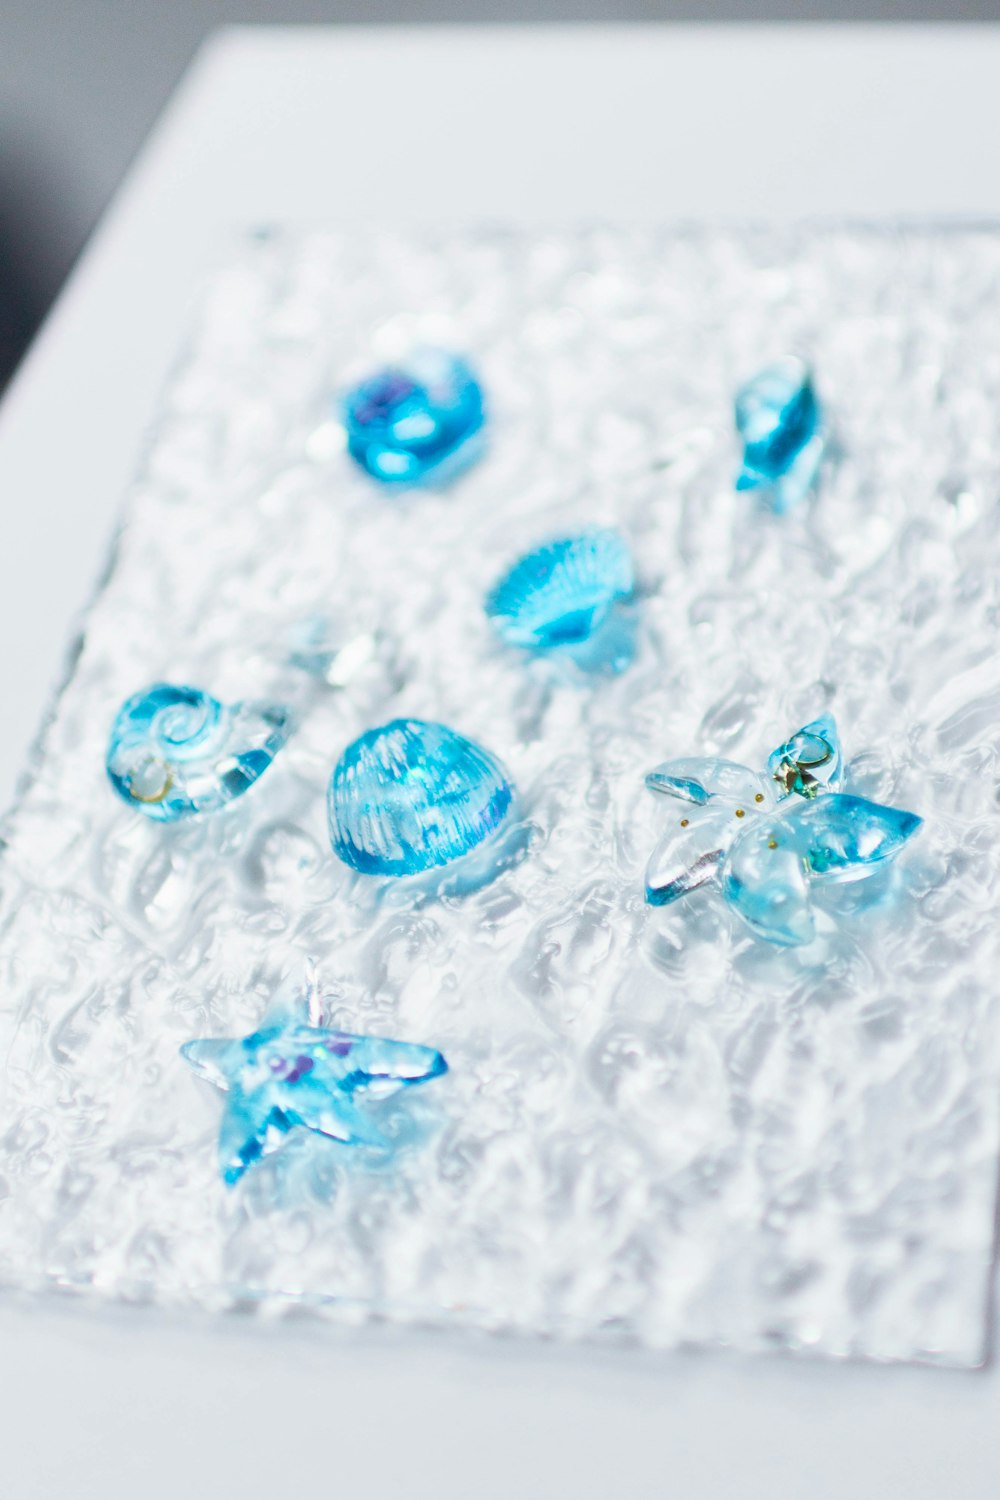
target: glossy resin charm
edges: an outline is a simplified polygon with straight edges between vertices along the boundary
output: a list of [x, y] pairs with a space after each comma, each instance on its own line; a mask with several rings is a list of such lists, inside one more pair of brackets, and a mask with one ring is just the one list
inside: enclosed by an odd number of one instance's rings
[[221, 809], [247, 791], [264, 773], [288, 738], [291, 728], [291, 714], [281, 706], [252, 701], [225, 705], [197, 688], [158, 683], [126, 700], [113, 723], [105, 766], [115, 792], [128, 804], [152, 819], [167, 822]]
[[631, 556], [623, 539], [614, 529], [594, 529], [569, 538], [549, 542], [521, 558], [496, 584], [486, 598], [485, 609], [501, 637], [513, 645], [543, 649], [579, 644], [591, 638], [605, 622], [615, 602], [630, 597], [634, 584]]
[[386, 1150], [391, 1144], [378, 1126], [377, 1111], [369, 1108], [400, 1090], [439, 1077], [448, 1070], [443, 1055], [430, 1047], [343, 1032], [323, 1025], [318, 994], [311, 980], [304, 996], [290, 990], [280, 997], [268, 1018], [256, 1031], [240, 1039], [199, 1039], [184, 1044], [180, 1053], [196, 1072], [226, 1094], [219, 1138], [219, 1168], [225, 1184], [233, 1186], [253, 1163], [283, 1147], [290, 1132], [301, 1128], [345, 1145], [361, 1145]]
[[347, 864], [366, 874], [396, 876], [415, 874], [445, 864], [475, 849], [497, 831], [512, 806], [513, 788], [505, 769], [491, 753], [442, 724], [400, 718], [363, 734], [346, 748], [333, 772], [328, 791], [328, 815], [332, 850]]
[[809, 890], [817, 882], [861, 880], [895, 857], [921, 824], [919, 816], [840, 792], [843, 756], [832, 716], [824, 715], [803, 728], [770, 755], [766, 775], [730, 761], [713, 758], [674, 760], [659, 766], [645, 778], [649, 789], [679, 800], [683, 807], [650, 858], [646, 876], [646, 900], [653, 905], [667, 905], [707, 882], [716, 883], [728, 903], [757, 935], [786, 946], [811, 942], [816, 931]]
[[341, 404], [349, 454], [374, 478], [389, 485], [418, 485], [424, 482], [443, 483], [477, 459], [482, 449], [482, 431], [485, 418], [482, 390], [466, 360], [441, 350], [425, 349], [416, 351], [405, 363], [377, 372], [348, 393]]
[[756, 490], [767, 505], [779, 514], [788, 511], [809, 493], [816, 480], [825, 445], [821, 413], [807, 365], [791, 355], [763, 369], [738, 390], [735, 402], [735, 424], [744, 444], [742, 466], [737, 479], [737, 490]]

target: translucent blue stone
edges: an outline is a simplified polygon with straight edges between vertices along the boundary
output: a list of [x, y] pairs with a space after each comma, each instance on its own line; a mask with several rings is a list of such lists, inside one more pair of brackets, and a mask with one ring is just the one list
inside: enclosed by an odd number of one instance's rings
[[400, 719], [364, 733], [346, 748], [334, 770], [328, 791], [328, 819], [333, 850], [346, 864], [368, 875], [407, 876], [440, 866], [470, 852], [497, 831], [512, 805], [513, 787], [503, 766], [491, 753], [447, 727], [437, 723]]
[[487, 596], [485, 608], [499, 634], [511, 644], [544, 649], [578, 644], [589, 639], [605, 621], [615, 601], [630, 597], [634, 584], [631, 556], [622, 537], [612, 529], [593, 529], [573, 537], [549, 542], [521, 558], [500, 580]]
[[812, 799], [821, 789], [837, 791], [841, 784], [843, 760], [839, 736], [834, 719], [830, 714], [824, 714], [795, 733], [784, 745], [774, 750], [768, 758], [768, 771], [785, 795], [795, 794]]
[[125, 802], [151, 819], [167, 822], [221, 809], [247, 791], [264, 773], [288, 738], [293, 723], [289, 711], [281, 706], [251, 701], [225, 705], [197, 688], [158, 683], [126, 700], [115, 719], [109, 741], [105, 768], [115, 791]]
[[743, 464], [737, 480], [737, 489], [758, 491], [763, 499], [778, 513], [787, 511], [806, 496], [815, 482], [825, 445], [821, 413], [807, 366], [795, 357], [787, 357], [762, 370], [738, 390], [735, 403], [736, 426], [744, 442]]
[[183, 1045], [180, 1053], [195, 1071], [226, 1094], [219, 1136], [219, 1169], [226, 1185], [235, 1184], [253, 1163], [281, 1148], [291, 1131], [302, 1128], [346, 1145], [361, 1145], [385, 1149], [389, 1144], [364, 1104], [443, 1075], [448, 1069], [442, 1053], [425, 1046], [351, 1034], [318, 1025], [299, 1015], [280, 1016], [242, 1039], [198, 1039]]
[[781, 816], [773, 819], [757, 819], [732, 842], [721, 863], [720, 880], [723, 896], [756, 934], [780, 946], [792, 946], [810, 942], [815, 934], [814, 920], [810, 909], [807, 873], [802, 856], [793, 839], [786, 836]]
[[791, 824], [795, 844], [812, 878], [830, 881], [848, 881], [866, 877], [875, 868], [894, 858], [922, 824], [922, 819], [915, 814], [847, 794], [833, 793], [797, 810]]
[[451, 478], [479, 456], [485, 415], [481, 388], [467, 361], [441, 350], [427, 349], [416, 351], [405, 364], [377, 372], [348, 393], [341, 404], [349, 454], [375, 479], [391, 485], [417, 485], [425, 481], [439, 483]]

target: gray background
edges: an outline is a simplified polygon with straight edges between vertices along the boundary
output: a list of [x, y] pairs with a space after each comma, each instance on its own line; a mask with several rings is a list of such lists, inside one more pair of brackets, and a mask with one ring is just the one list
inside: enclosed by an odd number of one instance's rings
[[1000, 19], [1000, 0], [644, 0], [434, 0], [211, 0], [0, 0], [0, 384], [14, 365], [149, 128], [203, 37], [214, 27], [229, 22], [313, 23], [641, 21], [978, 21]]

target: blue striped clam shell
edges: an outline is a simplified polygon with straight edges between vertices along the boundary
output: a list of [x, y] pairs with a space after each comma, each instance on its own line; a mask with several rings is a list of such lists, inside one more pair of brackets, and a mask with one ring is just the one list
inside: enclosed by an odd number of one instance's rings
[[334, 853], [349, 866], [365, 874], [389, 876], [413, 875], [451, 862], [478, 847], [498, 830], [513, 804], [513, 786], [502, 764], [488, 751], [443, 724], [399, 718], [362, 734], [345, 749], [333, 772], [328, 791], [329, 832]]

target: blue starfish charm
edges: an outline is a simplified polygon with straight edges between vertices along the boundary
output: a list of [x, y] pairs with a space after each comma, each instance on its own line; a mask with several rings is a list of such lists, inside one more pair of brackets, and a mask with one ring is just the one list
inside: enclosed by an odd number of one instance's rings
[[861, 880], [895, 857], [921, 825], [919, 816], [841, 792], [842, 755], [834, 718], [825, 714], [801, 729], [769, 756], [766, 774], [724, 759], [705, 758], [668, 761], [647, 775], [646, 784], [652, 790], [688, 804], [653, 851], [646, 873], [646, 901], [653, 905], [668, 905], [705, 883], [715, 882], [727, 902], [756, 934], [784, 947], [811, 942], [816, 934], [809, 889], [814, 883]]
[[350, 1034], [321, 1025], [318, 991], [310, 975], [305, 1001], [298, 993], [279, 1001], [260, 1029], [241, 1039], [200, 1039], [185, 1043], [180, 1052], [196, 1072], [227, 1094], [219, 1135], [220, 1171], [226, 1185], [235, 1184], [255, 1161], [280, 1149], [290, 1131], [300, 1127], [348, 1145], [357, 1144], [386, 1148], [389, 1143], [359, 1106], [363, 1099], [381, 1100], [407, 1086], [436, 1078], [448, 1070], [440, 1052], [424, 1046]]

